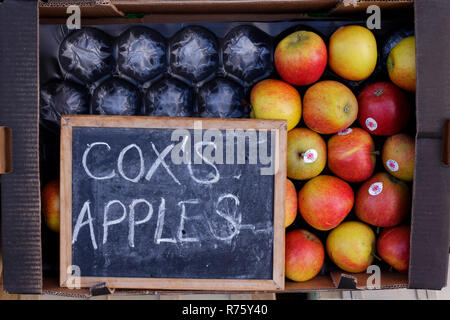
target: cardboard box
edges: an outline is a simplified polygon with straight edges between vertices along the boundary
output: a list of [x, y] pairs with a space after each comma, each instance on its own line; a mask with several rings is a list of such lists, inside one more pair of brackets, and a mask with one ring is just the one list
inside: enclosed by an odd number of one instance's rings
[[[450, 169], [442, 163], [442, 139], [445, 120], [450, 118], [450, 103], [445, 94], [450, 87], [450, 77], [446, 69], [448, 58], [446, 54], [450, 48], [445, 30], [450, 30], [450, 2], [435, 0], [397, 1], [312, 1], [308, 0], [276, 1], [271, 0], [257, 1], [228, 0], [214, 1], [142, 1], [137, 0], [95, 1], [68, 1], [52, 0], [37, 2], [22, 0], [5, 0], [0, 5], [0, 76], [3, 84], [0, 89], [0, 125], [10, 128], [12, 133], [12, 147], [4, 148], [8, 143], [0, 143], [0, 154], [6, 154], [7, 167], [13, 167], [12, 172], [1, 177], [1, 210], [4, 289], [10, 293], [44, 293], [60, 295], [83, 296], [108, 292], [102, 289], [86, 290], [71, 290], [58, 287], [57, 277], [43, 277], [42, 268], [41, 223], [39, 169], [39, 47], [38, 32], [39, 24], [52, 23], [65, 23], [67, 4], [77, 4], [81, 6], [82, 24], [136, 23], [218, 21], [277, 21], [297, 19], [332, 19], [336, 16], [343, 17], [367, 16], [364, 9], [375, 3], [381, 8], [381, 14], [403, 14], [414, 9], [416, 44], [417, 86], [416, 97], [416, 165], [413, 194], [410, 271], [408, 276], [396, 273], [385, 272], [381, 276], [381, 288], [403, 288], [440, 289], [446, 285], [449, 247]], [[285, 292], [296, 292], [341, 289], [365, 289], [368, 274], [347, 274], [336, 272], [328, 276], [319, 276], [310, 281], [302, 283], [286, 282]], [[161, 294], [155, 290], [116, 290], [114, 294]]]

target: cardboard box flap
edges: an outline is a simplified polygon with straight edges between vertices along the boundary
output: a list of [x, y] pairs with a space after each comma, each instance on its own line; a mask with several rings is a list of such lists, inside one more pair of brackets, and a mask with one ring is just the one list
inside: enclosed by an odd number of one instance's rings
[[38, 154], [39, 147], [38, 134], [38, 94], [39, 90], [38, 65], [38, 13], [37, 2], [24, 0], [5, 0], [0, 5], [0, 80], [3, 84], [0, 88], [0, 125], [8, 126], [13, 132], [12, 140], [13, 150], [12, 164], [14, 171], [2, 177], [1, 200], [2, 246], [4, 286], [5, 290], [10, 293], [40, 293], [42, 288], [41, 237], [40, 229], [41, 225]]
[[80, 13], [82, 18], [114, 17], [119, 17], [125, 15], [120, 11], [112, 4], [110, 0], [43, 0], [39, 0], [39, 7], [40, 17], [48, 18], [55, 17], [68, 17], [67, 8], [71, 5], [76, 5], [80, 7]]
[[12, 134], [10, 129], [6, 127], [0, 127], [0, 174], [9, 173], [12, 169]]
[[450, 74], [447, 67], [449, 62], [450, 40], [447, 33], [443, 30], [450, 30], [450, 1], [444, 1], [434, 0], [426, 1], [420, 0], [415, 2], [416, 68], [417, 79], [416, 86], [421, 89], [416, 94], [417, 116], [417, 129], [420, 137], [425, 137], [442, 138], [442, 134], [445, 120], [450, 119], [450, 102], [446, 93], [450, 87]]
[[164, 0], [112, 0], [112, 3], [121, 11], [127, 14], [138, 13], [146, 14], [173, 13], [253, 13], [292, 13], [296, 12], [321, 11], [325, 12], [331, 9], [337, 4], [338, 0], [256, 0]]
[[[450, 191], [450, 168], [448, 167], [449, 139], [445, 129], [445, 124], [450, 118], [450, 103], [444, 94], [450, 87], [450, 75], [444, 67], [447, 63], [450, 44], [449, 40], [445, 33], [436, 31], [450, 29], [450, 22], [448, 18], [450, 11], [450, 2], [435, 0], [416, 0], [414, 5], [415, 11], [416, 71], [417, 76], [416, 85], [421, 90], [416, 92], [416, 111], [418, 140], [416, 144], [416, 169], [415, 186], [416, 202], [413, 223], [420, 224], [414, 226], [411, 243], [418, 249], [411, 257], [411, 268], [418, 276], [411, 281], [411, 288], [429, 288], [429, 284], [436, 289], [445, 286], [448, 262], [449, 232], [450, 224], [449, 220], [450, 202], [447, 196]], [[436, 240], [436, 245], [430, 246]]]
[[367, 0], [339, 0], [336, 6], [331, 10], [330, 14], [335, 15], [342, 15], [350, 13], [361, 12], [365, 13], [368, 7], [372, 5], [377, 5], [382, 10], [392, 10], [409, 8], [413, 8], [414, 4], [414, 0], [373, 0], [375, 1]]
[[416, 289], [440, 289], [446, 285], [448, 266], [449, 231], [450, 191], [450, 168], [441, 163], [441, 139], [428, 139], [418, 138], [416, 143], [415, 172], [413, 190], [414, 196], [412, 214], [411, 250], [409, 276], [409, 287]]

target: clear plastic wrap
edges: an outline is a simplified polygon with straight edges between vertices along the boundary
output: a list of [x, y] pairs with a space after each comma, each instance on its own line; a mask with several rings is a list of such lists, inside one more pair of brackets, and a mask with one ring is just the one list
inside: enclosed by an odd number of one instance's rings
[[105, 81], [95, 89], [92, 98], [92, 110], [94, 114], [105, 115], [137, 115], [141, 113], [141, 99], [139, 91], [134, 85], [125, 80], [118, 78], [110, 78]]
[[250, 110], [243, 104], [244, 92], [242, 87], [228, 79], [222, 78], [215, 78], [201, 87], [198, 97], [199, 116], [213, 118], [248, 118]]
[[166, 71], [166, 45], [165, 40], [157, 31], [144, 27], [138, 26], [129, 28], [118, 37], [117, 42], [117, 64], [119, 71], [125, 75], [142, 83], [156, 77]]
[[42, 86], [40, 90], [40, 114], [41, 120], [47, 121], [59, 126], [61, 115], [66, 114], [89, 114], [89, 94], [85, 88], [75, 83], [68, 81], [52, 81]]
[[195, 84], [201, 81], [209, 78], [214, 75], [217, 70], [219, 63], [219, 44], [214, 34], [204, 28], [196, 26], [184, 28], [173, 37], [169, 42], [170, 52], [170, 70], [173, 74], [189, 81]]
[[195, 115], [193, 107], [193, 93], [191, 88], [184, 83], [174, 78], [166, 77], [149, 88], [145, 96], [144, 102], [145, 108], [144, 114], [154, 116], [186, 117], [194, 116]]
[[95, 28], [87, 27], [71, 33], [64, 39], [59, 49], [59, 61], [62, 69], [79, 80], [90, 83], [96, 81], [105, 76], [113, 70], [114, 66], [113, 47], [113, 39], [107, 33]]

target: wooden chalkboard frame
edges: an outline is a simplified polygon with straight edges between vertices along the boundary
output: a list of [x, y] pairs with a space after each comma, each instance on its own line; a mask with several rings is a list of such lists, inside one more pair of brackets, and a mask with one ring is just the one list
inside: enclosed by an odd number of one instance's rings
[[[285, 278], [285, 231], [284, 210], [286, 178], [286, 149], [287, 139], [286, 120], [234, 119], [179, 118], [132, 116], [108, 116], [64, 115], [61, 120], [61, 136], [60, 183], [60, 203], [61, 209], [60, 234], [60, 287], [91, 287], [103, 282], [108, 288], [147, 289], [189, 290], [229, 291], [243, 291], [284, 290]], [[275, 135], [275, 168], [279, 168], [274, 175], [274, 197], [273, 268], [272, 279], [265, 280], [231, 279], [143, 278], [109, 277], [81, 277], [76, 278], [69, 272], [72, 260], [72, 127], [79, 127], [134, 128], [171, 129], [194, 129], [194, 122], [202, 120], [202, 129], [237, 129], [274, 130]]]

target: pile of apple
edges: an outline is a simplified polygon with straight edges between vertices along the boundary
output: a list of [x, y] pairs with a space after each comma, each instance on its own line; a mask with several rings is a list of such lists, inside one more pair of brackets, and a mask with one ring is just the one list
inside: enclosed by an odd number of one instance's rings
[[[344, 271], [355, 273], [364, 272], [373, 262], [374, 257], [380, 258], [399, 272], [407, 272], [409, 264], [410, 228], [407, 223], [411, 207], [411, 194], [410, 183], [413, 179], [415, 143], [414, 138], [404, 132], [412, 113], [406, 91], [415, 92], [415, 36], [404, 37], [393, 47], [384, 63], [390, 80], [371, 83], [362, 88], [357, 97], [344, 83], [365, 80], [374, 72], [378, 57], [377, 42], [372, 32], [365, 27], [354, 25], [340, 27], [330, 36], [328, 48], [320, 35], [310, 31], [296, 31], [278, 42], [274, 55], [275, 67], [282, 80], [266, 79], [255, 85], [251, 92], [252, 117], [262, 119], [287, 119], [287, 172], [285, 225], [291, 229], [286, 234], [286, 277], [294, 281], [306, 281], [316, 276], [323, 268], [326, 252], [331, 261]], [[319, 81], [327, 65], [343, 82], [331, 80]], [[292, 223], [301, 220], [308, 228], [292, 228]], [[381, 150], [376, 150], [374, 137], [382, 144]], [[376, 170], [377, 161], [382, 162], [381, 170]], [[302, 100], [298, 90], [306, 89]], [[324, 244], [316, 234], [325, 235]]]

